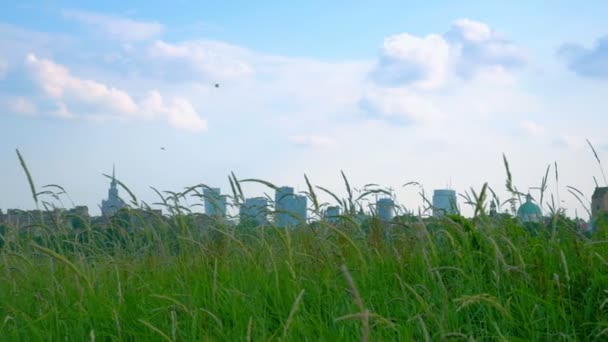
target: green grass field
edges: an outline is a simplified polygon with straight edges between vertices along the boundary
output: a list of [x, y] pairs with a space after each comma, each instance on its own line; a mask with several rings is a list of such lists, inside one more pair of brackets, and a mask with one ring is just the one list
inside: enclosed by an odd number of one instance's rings
[[[201, 226], [178, 205], [162, 199], [172, 216], [145, 221], [136, 230], [124, 222], [134, 222], [130, 209], [104, 227], [88, 225], [68, 231], [61, 222], [25, 229], [4, 226], [0, 234], [0, 340], [105, 341], [157, 340], [177, 341], [319, 341], [504, 340], [513, 341], [608, 340], [608, 220], [601, 218], [593, 234], [581, 234], [574, 223], [557, 210], [546, 223], [526, 227], [508, 215], [487, 216], [485, 209], [486, 186], [477, 194], [472, 191], [476, 215], [469, 219], [456, 215], [433, 219], [404, 214], [388, 225], [373, 217], [361, 223], [348, 213], [336, 225], [321, 221], [293, 229], [266, 227], [250, 228], [211, 221]], [[36, 204], [45, 193], [37, 192], [25, 163], [21, 158]], [[354, 209], [351, 189], [344, 176], [349, 196], [342, 207]], [[239, 197], [240, 183], [233, 174], [231, 180], [235, 198]], [[320, 207], [312, 187], [306, 178], [315, 212]], [[507, 187], [513, 188], [507, 162]]]
[[335, 227], [324, 224], [292, 230], [265, 229], [239, 230], [218, 224], [202, 233], [189, 225], [186, 219], [174, 218], [164, 226], [146, 228], [136, 233], [119, 232], [114, 237], [98, 231], [61, 235], [54, 233], [46, 238], [11, 237], [8, 231], [0, 256], [0, 335], [2, 340], [162, 340], [179, 341], [202, 340], [251, 341], [274, 340], [316, 341], [361, 340], [375, 341], [404, 340], [605, 340], [608, 336], [608, 241], [601, 230], [588, 239], [563, 224], [534, 236], [510, 220], [496, 221], [482, 215], [473, 221], [456, 217], [426, 224], [422, 222], [403, 222], [395, 225], [389, 234], [384, 234], [379, 222], [372, 220], [366, 232], [348, 219]]

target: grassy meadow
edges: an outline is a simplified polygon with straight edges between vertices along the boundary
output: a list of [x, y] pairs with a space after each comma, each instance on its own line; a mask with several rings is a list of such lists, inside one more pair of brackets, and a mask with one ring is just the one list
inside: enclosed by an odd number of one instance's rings
[[[176, 200], [162, 199], [172, 215], [132, 230], [120, 220], [103, 227], [88, 225], [77, 231], [63, 229], [60, 223], [38, 228], [36, 235], [5, 227], [0, 252], [0, 340], [105, 341], [386, 341], [500, 340], [511, 341], [608, 340], [608, 229], [602, 220], [593, 234], [581, 234], [571, 220], [558, 212], [533, 231], [507, 215], [488, 216], [485, 187], [475, 198], [475, 217], [448, 216], [434, 219], [402, 214], [389, 225], [372, 217], [360, 223], [352, 213], [358, 202], [354, 195], [343, 202], [346, 213], [336, 225], [321, 221], [293, 229], [235, 226], [212, 220], [200, 227]], [[313, 186], [309, 187], [313, 211], [321, 211], [324, 206], [317, 202]], [[239, 181], [233, 177], [234, 198], [241, 196]], [[40, 202], [26, 167], [35, 200]]]

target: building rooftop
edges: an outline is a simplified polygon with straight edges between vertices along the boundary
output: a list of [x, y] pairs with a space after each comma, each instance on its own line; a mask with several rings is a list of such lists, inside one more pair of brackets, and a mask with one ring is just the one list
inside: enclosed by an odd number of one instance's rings
[[532, 198], [529, 193], [526, 197], [526, 202], [520, 206], [517, 212], [517, 216], [525, 221], [535, 221], [539, 220], [542, 216], [542, 212], [539, 206], [534, 203]]
[[596, 187], [592, 196], [592, 198], [603, 197], [608, 193], [608, 187]]

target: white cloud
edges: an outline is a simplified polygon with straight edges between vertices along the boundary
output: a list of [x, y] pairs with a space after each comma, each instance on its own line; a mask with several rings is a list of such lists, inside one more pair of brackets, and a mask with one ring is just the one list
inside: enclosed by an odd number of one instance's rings
[[588, 48], [575, 44], [565, 44], [560, 47], [557, 54], [562, 57], [567, 63], [569, 69], [579, 75], [585, 77], [601, 79], [608, 79], [608, 35], [599, 39], [592, 48]]
[[54, 115], [64, 118], [68, 118], [86, 115], [90, 117], [112, 117], [124, 119], [164, 119], [175, 128], [198, 132], [207, 130], [206, 120], [202, 119], [188, 100], [183, 98], [174, 98], [167, 103], [158, 91], [151, 92], [138, 104], [128, 92], [91, 80], [83, 79], [73, 76], [67, 68], [48, 60], [39, 58], [30, 53], [26, 58], [26, 66], [33, 80], [48, 98], [54, 101], [56, 108]]
[[472, 42], [483, 42], [488, 40], [492, 37], [493, 33], [489, 26], [487, 24], [479, 22], [464, 18], [465, 19], [459, 19], [454, 21], [452, 25], [454, 30], [456, 34], [462, 37], [466, 40]]
[[370, 75], [377, 85], [395, 87], [411, 86], [423, 89], [431, 90], [444, 87], [451, 77], [468, 79], [473, 78], [487, 69], [507, 71], [519, 68], [525, 64], [525, 56], [519, 48], [493, 31], [487, 24], [466, 19], [460, 19], [453, 22], [451, 30], [444, 34], [430, 34], [422, 38], [405, 33], [390, 36], [385, 39], [378, 62]]
[[34, 78], [46, 93], [51, 97], [55, 99], [68, 99], [75, 104], [84, 104], [94, 106], [99, 106], [105, 110], [128, 115], [137, 115], [137, 106], [129, 94], [121, 90], [90, 80], [81, 79], [71, 75], [68, 69], [60, 65], [47, 60], [37, 58], [34, 54], [29, 54], [26, 58], [26, 65]]
[[24, 115], [29, 116], [35, 115], [38, 111], [36, 104], [29, 100], [23, 97], [18, 97], [9, 102], [9, 110], [15, 113]]
[[308, 147], [322, 148], [331, 147], [336, 145], [335, 139], [326, 136], [312, 135], [294, 135], [289, 137], [289, 141], [293, 144], [297, 146]]
[[180, 129], [197, 132], [203, 131], [207, 131], [207, 121], [200, 118], [196, 111], [190, 102], [183, 98], [174, 98], [169, 104], [165, 103], [161, 95], [158, 91], [151, 91], [142, 103], [142, 110], [146, 113], [152, 113], [159, 114], [166, 117], [169, 123], [173, 126]]
[[451, 46], [454, 72], [461, 77], [469, 78], [475, 77], [478, 72], [488, 68], [494, 68], [499, 67], [506, 70], [513, 70], [518, 69], [525, 65], [526, 59], [524, 52], [518, 47], [511, 42], [503, 38], [486, 24], [468, 19], [460, 19], [453, 22], [451, 30], [447, 33], [444, 36]]
[[472, 114], [478, 113], [482, 116], [488, 116], [503, 110], [506, 97], [523, 99], [514, 90], [517, 84], [513, 71], [525, 65], [524, 54], [520, 49], [494, 31], [486, 24], [466, 19], [460, 19], [453, 22], [450, 30], [444, 34], [430, 34], [421, 38], [404, 33], [386, 37], [379, 59], [369, 75], [374, 86], [367, 88], [360, 101], [360, 107], [372, 117], [399, 124], [435, 122], [446, 117], [443, 112], [455, 117], [460, 108], [469, 108]]
[[210, 41], [188, 41], [176, 44], [168, 43], [158, 39], [148, 48], [148, 57], [154, 62], [161, 63], [152, 71], [168, 78], [187, 79], [204, 79], [215, 82], [238, 79], [253, 75], [254, 71], [253, 67], [244, 60], [252, 54], [245, 49], [225, 43]]
[[546, 131], [545, 127], [533, 121], [529, 120], [525, 120], [520, 123], [520, 127], [526, 135], [527, 135], [535, 137], [540, 137], [545, 135]]
[[64, 10], [62, 13], [65, 18], [75, 20], [87, 26], [113, 40], [126, 41], [142, 41], [151, 39], [161, 34], [164, 30], [164, 26], [156, 22], [138, 21], [117, 16], [77, 10]]
[[371, 118], [381, 119], [392, 123], [401, 124], [412, 124], [429, 123], [442, 118], [443, 116], [441, 112], [428, 98], [415, 93], [406, 89], [390, 89], [375, 88], [366, 93], [360, 102], [360, 107], [369, 114]]
[[447, 76], [449, 60], [449, 46], [441, 36], [433, 34], [423, 38], [419, 38], [406, 33], [390, 36], [384, 40], [381, 56], [376, 68], [372, 73], [372, 77], [378, 84], [392, 86], [412, 84], [423, 89], [432, 89], [443, 85]]

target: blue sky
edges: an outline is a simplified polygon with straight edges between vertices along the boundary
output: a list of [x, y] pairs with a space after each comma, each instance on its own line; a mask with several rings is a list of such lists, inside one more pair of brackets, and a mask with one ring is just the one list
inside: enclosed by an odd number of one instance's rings
[[[401, 204], [414, 210], [423, 204], [416, 190], [400, 186], [413, 180], [421, 182], [427, 192], [450, 184], [459, 193], [487, 182], [505, 199], [502, 152], [510, 159], [516, 185], [523, 191], [538, 186], [548, 164], [558, 163], [560, 184], [551, 183], [549, 188], [571, 214], [583, 211], [565, 187], [574, 186], [590, 196], [594, 186], [593, 177], [602, 178], [584, 139], [593, 141], [602, 159], [607, 153], [605, 96], [608, 92], [608, 2], [590, 0], [583, 3], [527, 1], [496, 2], [316, 1], [296, 2], [194, 1], [109, 1], [90, 3], [82, 1], [26, 1], [4, 6], [0, 14], [0, 157], [3, 175], [0, 179], [0, 208], [31, 208], [33, 203], [15, 155], [16, 147], [25, 155], [37, 185], [58, 184], [65, 186], [75, 204], [86, 204], [95, 212], [108, 187], [104, 174], [116, 163], [119, 178], [148, 203], [158, 201], [149, 186], [170, 191], [201, 183], [228, 189], [227, 174], [233, 170], [239, 178], [262, 178], [279, 185], [291, 185], [305, 191], [304, 172], [316, 184], [342, 192], [340, 170], [344, 170], [357, 187], [371, 182], [394, 188]], [[258, 196], [266, 189], [246, 184], [245, 195]]]

